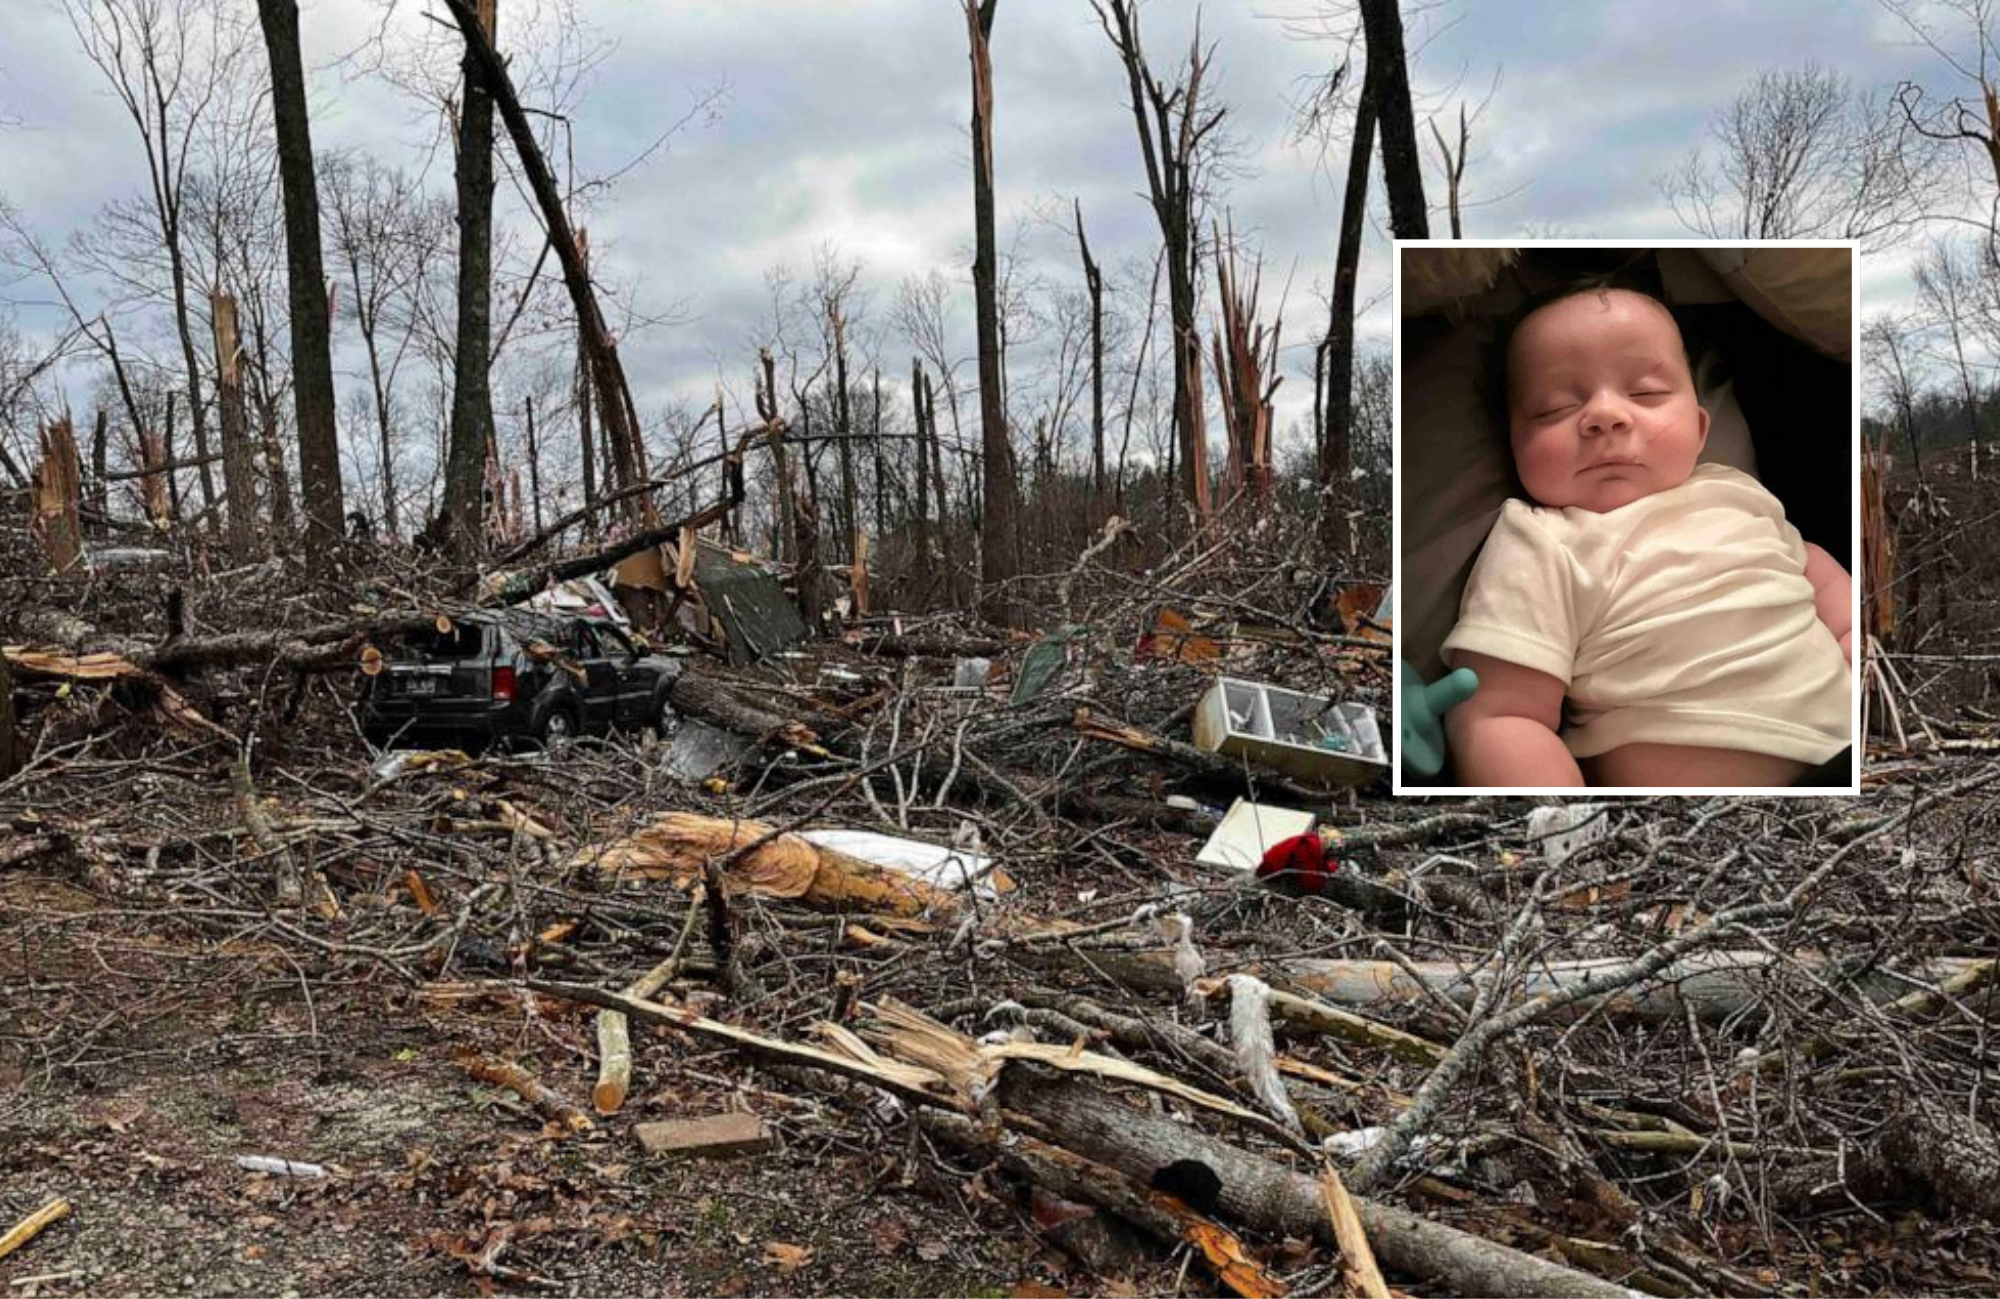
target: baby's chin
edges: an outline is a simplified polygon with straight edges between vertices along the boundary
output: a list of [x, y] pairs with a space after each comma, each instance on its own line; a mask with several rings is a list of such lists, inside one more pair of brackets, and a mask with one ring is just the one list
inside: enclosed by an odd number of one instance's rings
[[1649, 483], [1638, 479], [1614, 478], [1581, 484], [1563, 500], [1558, 508], [1575, 508], [1594, 513], [1606, 513], [1616, 510], [1655, 493], [1657, 489]]

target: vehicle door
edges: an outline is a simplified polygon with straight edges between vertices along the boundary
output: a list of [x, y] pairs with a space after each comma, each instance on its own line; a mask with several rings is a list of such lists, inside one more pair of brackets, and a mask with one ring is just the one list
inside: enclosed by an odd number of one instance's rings
[[610, 728], [616, 719], [620, 686], [618, 673], [622, 663], [601, 640], [592, 624], [579, 620], [571, 623], [571, 653], [585, 673], [585, 681], [578, 691], [582, 705], [582, 723], [587, 732], [602, 733]]
[[657, 674], [645, 668], [636, 648], [621, 628], [609, 623], [594, 626], [600, 641], [615, 665], [619, 696], [616, 714], [619, 725], [630, 729], [644, 726], [651, 720], [652, 702], [652, 687]]

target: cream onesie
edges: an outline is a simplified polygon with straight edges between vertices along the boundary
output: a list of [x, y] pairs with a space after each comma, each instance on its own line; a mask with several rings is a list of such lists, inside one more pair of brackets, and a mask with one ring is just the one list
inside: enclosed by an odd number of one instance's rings
[[1850, 673], [1837, 640], [1817, 616], [1801, 538], [1776, 498], [1751, 476], [1721, 465], [1698, 465], [1682, 484], [1604, 513], [1507, 501], [1474, 566], [1461, 603], [1460, 618], [1440, 650], [1447, 664], [1459, 649], [1480, 653], [1551, 674], [1566, 683], [1562, 739], [1574, 758], [1590, 758], [1632, 743], [1698, 745], [1766, 753], [1814, 765], [1831, 758], [1850, 744]]

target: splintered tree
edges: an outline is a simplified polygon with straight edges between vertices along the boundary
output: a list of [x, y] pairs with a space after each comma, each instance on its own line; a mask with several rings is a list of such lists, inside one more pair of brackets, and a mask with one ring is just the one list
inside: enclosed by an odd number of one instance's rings
[[[490, 385], [493, 176], [492, 154], [493, 100], [481, 62], [468, 44], [463, 60], [463, 94], [457, 131], [455, 176], [458, 223], [457, 329], [453, 357], [453, 390], [442, 508], [436, 525], [441, 538], [457, 558], [469, 559], [479, 546], [483, 525], [483, 476], [486, 449], [494, 434]], [[477, 18], [487, 43], [496, 40], [497, 0], [477, 0]]]
[[306, 527], [303, 548], [308, 574], [326, 575], [338, 567], [342, 546], [344, 511], [332, 378], [328, 302], [321, 255], [317, 196], [295, 0], [258, 0], [259, 14], [271, 66], [272, 98], [285, 217], [292, 361]]
[[987, 616], [1007, 624], [1019, 619], [1006, 587], [1019, 573], [1018, 530], [1018, 491], [1012, 445], [1004, 411], [995, 228], [992, 141], [993, 86], [989, 47], [997, 0], [963, 0], [969, 37], [972, 90], [972, 145], [976, 249], [973, 270], [976, 306], [981, 423], [983, 509], [981, 535], [983, 600]]
[[1224, 120], [1224, 108], [1206, 106], [1201, 95], [1212, 49], [1204, 52], [1197, 29], [1178, 83], [1170, 88], [1150, 71], [1142, 46], [1136, 10], [1131, 0], [1092, 0], [1097, 16], [1115, 46], [1128, 77], [1131, 103], [1147, 177], [1149, 197], [1162, 233], [1168, 283], [1174, 383], [1173, 424], [1184, 494], [1204, 520], [1211, 511], [1202, 423], [1201, 348], [1196, 323], [1196, 204], [1202, 188], [1206, 145]]
[[1228, 437], [1228, 490], [1233, 493], [1250, 492], [1255, 517], [1262, 517], [1268, 508], [1271, 486], [1272, 397], [1282, 378], [1276, 371], [1282, 321], [1267, 327], [1256, 321], [1261, 284], [1261, 265], [1253, 264], [1248, 285], [1244, 284], [1237, 263], [1233, 228], [1226, 238], [1218, 231], [1214, 242], [1220, 324], [1213, 339], [1214, 360]]

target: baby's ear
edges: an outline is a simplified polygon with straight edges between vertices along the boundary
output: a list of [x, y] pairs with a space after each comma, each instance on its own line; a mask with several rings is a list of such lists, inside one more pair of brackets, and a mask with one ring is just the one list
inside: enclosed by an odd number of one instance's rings
[[1710, 415], [1704, 406], [1697, 405], [1699, 420], [1698, 449], [1705, 447], [1706, 440], [1709, 432], [1710, 424]]

